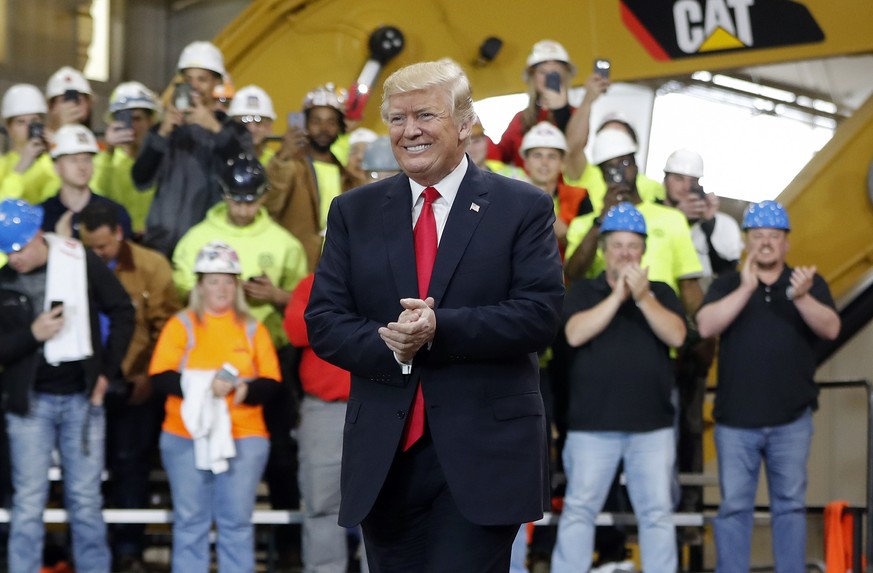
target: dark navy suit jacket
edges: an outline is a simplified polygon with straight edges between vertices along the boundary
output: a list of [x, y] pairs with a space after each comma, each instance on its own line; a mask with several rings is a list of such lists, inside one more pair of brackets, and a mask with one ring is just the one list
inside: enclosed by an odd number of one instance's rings
[[400, 298], [419, 298], [411, 218], [412, 202], [409, 180], [404, 174], [350, 191], [335, 199], [330, 209], [325, 246], [305, 316], [313, 349], [321, 358], [351, 372], [351, 389], [344, 432], [340, 525], [351, 526], [363, 520], [371, 510], [395, 456], [417, 383], [421, 380], [429, 428], [448, 486], [462, 514], [473, 523], [488, 525], [522, 523], [540, 518], [549, 496], [545, 416], [539, 386], [537, 352], [549, 346], [559, 326], [563, 287], [561, 263], [552, 225], [555, 218], [552, 198], [530, 185], [480, 170], [470, 162], [442, 233], [428, 294], [435, 299], [436, 333], [430, 348], [422, 348], [414, 359], [412, 373], [405, 376], [376, 330], [401, 314]]

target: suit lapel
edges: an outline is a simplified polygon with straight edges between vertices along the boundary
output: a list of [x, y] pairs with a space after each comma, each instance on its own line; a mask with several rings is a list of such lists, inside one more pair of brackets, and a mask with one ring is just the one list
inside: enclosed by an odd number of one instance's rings
[[417, 275], [411, 214], [412, 210], [411, 192], [408, 180], [405, 176], [400, 175], [389, 181], [382, 208], [382, 228], [390, 264], [397, 290], [401, 297], [418, 297]]
[[454, 201], [441, 237], [428, 292], [429, 296], [433, 296], [438, 306], [453, 275], [469, 242], [490, 204], [486, 198], [488, 194], [484, 174], [470, 161], [468, 168]]

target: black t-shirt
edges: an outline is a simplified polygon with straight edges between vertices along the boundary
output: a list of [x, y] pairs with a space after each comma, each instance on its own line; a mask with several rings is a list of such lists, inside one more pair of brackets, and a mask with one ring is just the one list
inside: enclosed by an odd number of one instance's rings
[[[714, 411], [716, 422], [730, 426], [752, 428], [782, 425], [797, 419], [808, 407], [817, 408], [818, 389], [814, 381], [816, 362], [814, 347], [817, 337], [802, 318], [794, 303], [786, 298], [792, 269], [787, 265], [773, 286], [760, 282], [745, 307], [719, 337], [718, 383]], [[714, 302], [733, 292], [740, 284], [740, 272], [733, 272], [715, 279], [704, 299], [703, 305]], [[834, 309], [834, 304], [828, 287], [823, 278], [816, 273], [809, 294], [822, 303]]]
[[[672, 426], [674, 410], [670, 400], [674, 377], [668, 346], [657, 337], [648, 324], [641, 311], [630, 297], [619, 309], [608, 326], [599, 334], [573, 352], [569, 373], [570, 389], [568, 427], [575, 431], [605, 431], [644, 432]], [[612, 291], [604, 273], [596, 278], [579, 281], [572, 286], [565, 297], [563, 314], [565, 323], [575, 313], [592, 308], [608, 297]], [[651, 282], [650, 287], [657, 300], [666, 308], [684, 319], [684, 310], [674, 291], [665, 283]]]
[[[41, 204], [44, 210], [44, 216], [42, 226], [43, 232], [55, 232], [55, 227], [62, 215], [66, 213], [68, 209], [60, 200], [59, 195], [54, 195]], [[132, 225], [129, 213], [124, 206], [112, 200], [92, 192], [90, 196], [89, 203], [93, 202], [98, 203], [105, 203], [116, 208], [118, 217], [118, 222], [122, 229], [123, 235], [125, 239], [132, 239]], [[79, 217], [79, 213], [73, 213], [72, 226], [73, 238], [80, 238]]]

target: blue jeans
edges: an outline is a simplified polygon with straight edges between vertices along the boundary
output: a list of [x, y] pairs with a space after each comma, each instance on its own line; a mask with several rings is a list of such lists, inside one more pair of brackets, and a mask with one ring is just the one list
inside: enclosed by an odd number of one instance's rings
[[563, 454], [567, 483], [564, 506], [559, 522], [557, 540], [551, 563], [552, 573], [575, 573], [588, 570], [592, 562], [595, 531], [595, 518], [602, 508], [619, 464], [623, 460], [628, 492], [637, 517], [643, 570], [649, 573], [674, 573], [678, 566], [675, 533], [672, 517], [671, 482], [675, 455], [675, 442], [672, 428], [663, 428], [655, 431], [634, 433], [616, 432], [568, 432]]
[[255, 564], [254, 549], [254, 527], [251, 521], [256, 499], [256, 493], [269, 453], [269, 439], [260, 437], [253, 437], [235, 440], [236, 456], [229, 460], [229, 470], [217, 475], [209, 471], [195, 469], [193, 440], [162, 432], [160, 440], [161, 457], [170, 483], [173, 506], [173, 534], [172, 573], [205, 573], [209, 572], [210, 556], [208, 535], [214, 520], [217, 530], [217, 550], [219, 573], [253, 573]]
[[745, 572], [749, 571], [754, 506], [761, 461], [765, 460], [772, 521], [772, 546], [776, 573], [791, 573], [805, 570], [806, 521], [805, 500], [807, 481], [807, 463], [813, 430], [811, 410], [796, 420], [781, 426], [748, 429], [717, 425], [715, 435], [718, 459], [720, 488], [722, 501], [715, 522], [715, 537], [718, 556], [716, 570], [720, 573]]
[[511, 552], [509, 573], [529, 573], [526, 563], [527, 555], [527, 524], [522, 524], [519, 528], [518, 532], [513, 542]]
[[[73, 553], [76, 570], [82, 573], [108, 573], [110, 569], [110, 555], [107, 542], [106, 528], [102, 515], [101, 473], [104, 468], [105, 421], [103, 408], [91, 405], [85, 394], [55, 395], [32, 392], [30, 396], [30, 413], [25, 416], [7, 413], [6, 418], [14, 492], [8, 550], [10, 572], [37, 573], [41, 567], [44, 537], [43, 511], [46, 505], [49, 489], [48, 472], [52, 462], [52, 449], [57, 446], [61, 457], [64, 499], [72, 531]], [[83, 440], [87, 440], [87, 456], [84, 450]]]

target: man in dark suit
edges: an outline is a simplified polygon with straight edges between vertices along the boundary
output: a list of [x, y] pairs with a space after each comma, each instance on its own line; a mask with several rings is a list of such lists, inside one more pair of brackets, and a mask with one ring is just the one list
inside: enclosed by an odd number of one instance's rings
[[389, 127], [393, 151], [404, 173], [341, 195], [331, 206], [324, 249], [306, 315], [312, 347], [321, 358], [353, 373], [345, 424], [340, 525], [362, 524], [371, 572], [507, 572], [511, 544], [520, 523], [537, 520], [548, 502], [546, 431], [536, 353], [550, 343], [558, 328], [563, 289], [560, 259], [553, 230], [554, 210], [551, 198], [529, 185], [480, 170], [464, 155], [475, 117], [468, 80], [456, 63], [444, 60], [407, 66], [385, 80], [381, 115]]

